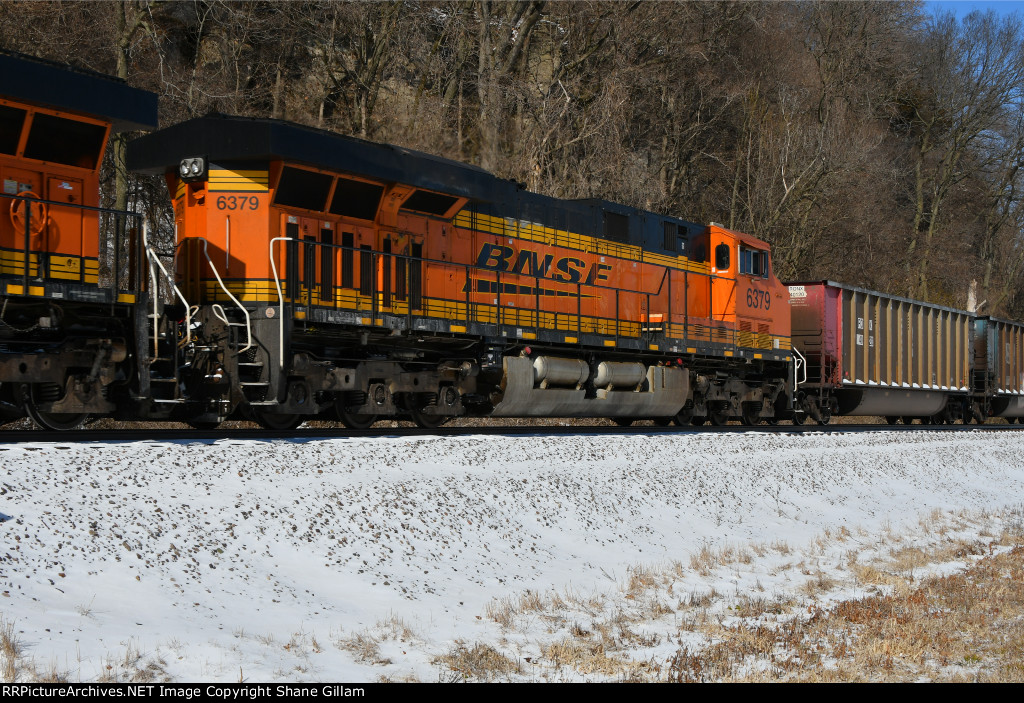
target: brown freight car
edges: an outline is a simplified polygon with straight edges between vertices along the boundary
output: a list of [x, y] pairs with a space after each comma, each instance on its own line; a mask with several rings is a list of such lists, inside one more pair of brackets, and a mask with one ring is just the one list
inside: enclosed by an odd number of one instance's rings
[[807, 366], [797, 371], [797, 403], [802, 415], [826, 424], [832, 415], [885, 416], [890, 423], [901, 421], [955, 422], [971, 415], [972, 324], [975, 317], [968, 312], [897, 297], [829, 281], [789, 283], [794, 347], [802, 355]]

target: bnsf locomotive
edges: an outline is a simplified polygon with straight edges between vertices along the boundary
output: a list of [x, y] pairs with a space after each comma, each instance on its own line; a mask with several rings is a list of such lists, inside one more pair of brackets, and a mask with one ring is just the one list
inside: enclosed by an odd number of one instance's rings
[[[905, 374], [887, 376], [883, 386], [865, 370], [878, 368], [883, 356], [856, 353], [882, 343], [883, 329], [847, 344], [843, 302], [807, 294], [813, 285], [786, 287], [774, 277], [767, 243], [714, 224], [705, 226], [600, 200], [561, 200], [537, 195], [470, 165], [278, 121], [213, 115], [154, 132], [129, 144], [129, 169], [164, 176], [173, 203], [174, 261], [168, 267], [155, 252], [143, 222], [95, 207], [99, 142], [87, 201], [74, 209], [109, 218], [97, 224], [82, 216], [81, 240], [101, 226], [115, 229], [113, 250], [82, 249], [77, 255], [103, 274], [79, 280], [77, 298], [47, 279], [69, 230], [53, 188], [41, 193], [26, 179], [3, 191], [11, 212], [3, 234], [5, 292], [0, 330], [0, 385], [10, 415], [26, 412], [43, 427], [75, 427], [89, 414], [175, 420], [210, 427], [228, 418], [252, 418], [268, 428], [287, 429], [311, 418], [330, 418], [356, 429], [385, 418], [407, 418], [427, 428], [459, 415], [503, 417], [611, 417], [624, 424], [640, 418], [687, 424], [815, 419], [824, 424], [833, 413], [951, 420], [1017, 413], [1022, 388], [993, 375], [979, 346], [981, 317], [956, 318], [954, 346], [922, 316], [919, 335], [900, 335], [895, 358], [913, 357], [918, 343], [941, 372], [925, 386]], [[108, 81], [120, 99], [61, 104], [62, 95], [14, 91], [11, 98], [26, 114], [53, 110], [95, 123], [139, 129], [156, 121], [150, 95]], [[33, 119], [24, 119], [3, 168], [52, 167], [25, 146]], [[1020, 327], [993, 321], [1000, 331], [996, 345], [1017, 344], [1008, 378], [1019, 372]], [[803, 290], [809, 315], [791, 317], [790, 299]], [[139, 106], [129, 117], [99, 107], [108, 104]], [[70, 74], [74, 81], [107, 81], [98, 77]], [[50, 152], [64, 152], [67, 141], [50, 143]], [[58, 68], [24, 61], [38, 71]]]
[[716, 226], [707, 227], [598, 200], [564, 201], [537, 195], [474, 167], [391, 146], [370, 143], [272, 120], [211, 116], [185, 122], [132, 142], [128, 164], [134, 171], [165, 174], [174, 205], [179, 297], [197, 310], [187, 320], [188, 344], [170, 329], [165, 353], [168, 399], [205, 402], [199, 422], [214, 422], [244, 408], [267, 427], [287, 427], [329, 410], [346, 426], [361, 427], [385, 417], [405, 416], [426, 427], [457, 415], [649, 418], [725, 422], [734, 417], [755, 423], [787, 412], [792, 364], [787, 291], [770, 272], [768, 245], [760, 240]]
[[[156, 96], [107, 77], [0, 52], [0, 183], [0, 413], [6, 418], [28, 414], [43, 427], [62, 428], [78, 426], [87, 414], [111, 414], [118, 410], [112, 392], [115, 387], [127, 389], [138, 361], [132, 333], [137, 326], [135, 291], [141, 269], [128, 268], [130, 233], [139, 231], [133, 216], [99, 207], [99, 173], [108, 139], [112, 132], [155, 128], [157, 121]], [[101, 230], [113, 244], [114, 251], [100, 251]]]

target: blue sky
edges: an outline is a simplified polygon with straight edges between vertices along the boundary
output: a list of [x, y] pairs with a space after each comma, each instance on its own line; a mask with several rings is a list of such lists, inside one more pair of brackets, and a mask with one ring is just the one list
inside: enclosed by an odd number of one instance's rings
[[964, 0], [939, 0], [925, 2], [926, 10], [933, 12], [941, 12], [954, 11], [959, 19], [974, 10], [979, 10], [983, 11], [991, 9], [1001, 14], [1019, 13], [1024, 19], [1024, 1], [1018, 0], [992, 0], [986, 1]]

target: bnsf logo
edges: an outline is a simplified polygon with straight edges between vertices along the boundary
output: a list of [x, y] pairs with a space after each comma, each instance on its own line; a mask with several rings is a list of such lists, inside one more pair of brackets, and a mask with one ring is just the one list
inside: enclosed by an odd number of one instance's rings
[[522, 249], [517, 253], [511, 247], [487, 243], [481, 248], [476, 263], [476, 267], [512, 274], [543, 278], [565, 283], [581, 283], [592, 285], [609, 280], [610, 265], [595, 263], [588, 268], [586, 262], [574, 257], [563, 257], [556, 260], [553, 254], [542, 255], [537, 251]]

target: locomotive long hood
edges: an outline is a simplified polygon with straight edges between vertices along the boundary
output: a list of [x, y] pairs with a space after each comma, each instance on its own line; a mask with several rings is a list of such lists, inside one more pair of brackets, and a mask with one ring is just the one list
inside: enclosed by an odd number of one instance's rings
[[190, 120], [135, 140], [129, 144], [127, 162], [131, 171], [161, 174], [175, 170], [181, 159], [203, 155], [213, 163], [236, 161], [271, 161], [278, 160], [356, 174], [386, 182], [400, 182], [417, 187], [482, 201], [500, 201], [508, 199], [518, 186], [475, 166], [392, 145], [380, 144], [277, 120], [237, 117], [216, 114]]

